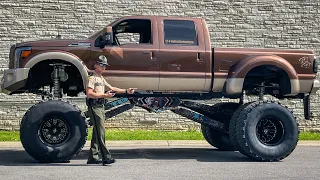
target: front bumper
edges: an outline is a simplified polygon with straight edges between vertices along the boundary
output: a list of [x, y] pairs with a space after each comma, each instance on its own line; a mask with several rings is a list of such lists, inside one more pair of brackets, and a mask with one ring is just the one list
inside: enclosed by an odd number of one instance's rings
[[316, 90], [317, 92], [320, 88], [320, 81], [316, 79], [313, 81], [312, 89], [310, 93], [311, 94], [316, 94]]
[[0, 88], [1, 93], [10, 94], [24, 87], [25, 87], [27, 81], [30, 68], [19, 68], [15, 69], [8, 69], [4, 71], [4, 73], [3, 77], [1, 81], [1, 90]]

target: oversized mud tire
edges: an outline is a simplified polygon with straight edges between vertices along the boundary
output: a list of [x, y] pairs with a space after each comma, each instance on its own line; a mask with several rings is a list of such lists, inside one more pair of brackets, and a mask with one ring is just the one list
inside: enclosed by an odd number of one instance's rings
[[[229, 133], [224, 133], [211, 128], [207, 125], [203, 124], [201, 124], [201, 130], [204, 137], [207, 142], [211, 145], [223, 151], [232, 151], [236, 150], [236, 149], [231, 142], [229, 135]], [[216, 120], [224, 123], [228, 128], [229, 122], [234, 112], [241, 105], [237, 103], [218, 103], [213, 106], [213, 111], [208, 116]]]
[[297, 145], [299, 132], [296, 119], [288, 109], [277, 102], [267, 101], [257, 101], [245, 105], [236, 111], [231, 119], [230, 126], [236, 125], [234, 131], [230, 131], [236, 142], [241, 153], [255, 160], [262, 161], [278, 161], [290, 155]]
[[237, 130], [236, 128], [237, 124], [237, 120], [235, 120], [236, 119], [238, 119], [245, 107], [249, 105], [251, 103], [248, 103], [241, 105], [233, 114], [231, 119], [234, 119], [234, 120], [230, 120], [229, 127], [229, 134], [230, 140], [235, 149], [239, 151], [241, 153], [247, 156], [249, 156], [249, 154], [245, 154], [247, 153], [241, 149], [237, 139]]
[[28, 154], [35, 159], [41, 162], [51, 163], [58, 162], [65, 162], [69, 160], [79, 153], [85, 144], [87, 137], [87, 125], [83, 113], [74, 106], [67, 102], [56, 100], [48, 100], [50, 101], [41, 102], [31, 107], [25, 114], [22, 120], [20, 130], [20, 137], [22, 145]]

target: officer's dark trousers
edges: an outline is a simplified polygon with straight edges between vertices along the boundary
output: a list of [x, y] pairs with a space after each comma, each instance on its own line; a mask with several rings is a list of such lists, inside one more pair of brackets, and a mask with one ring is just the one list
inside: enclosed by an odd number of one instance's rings
[[[96, 105], [94, 106], [88, 105], [88, 114], [93, 124], [93, 129], [92, 136], [91, 145], [89, 153], [88, 161], [95, 160], [99, 160], [99, 152], [103, 154], [105, 158], [109, 158], [111, 157], [111, 153], [109, 151], [106, 147], [105, 142], [105, 133], [104, 122], [105, 118], [104, 107], [103, 105]], [[98, 143], [100, 143], [102, 149], [101, 150]], [[98, 135], [97, 137], [97, 133], [98, 131]]]

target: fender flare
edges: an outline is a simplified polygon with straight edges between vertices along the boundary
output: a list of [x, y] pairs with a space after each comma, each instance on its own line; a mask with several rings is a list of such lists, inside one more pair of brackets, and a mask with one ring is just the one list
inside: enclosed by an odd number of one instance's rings
[[251, 56], [245, 59], [241, 60], [233, 66], [230, 68], [226, 83], [226, 93], [229, 94], [237, 94], [242, 93], [244, 81], [248, 72], [254, 68], [259, 66], [266, 65], [272, 65], [284, 70], [287, 74], [290, 80], [291, 92], [291, 93], [287, 95], [297, 95], [300, 91], [300, 85], [299, 83], [297, 74], [294, 68], [289, 62], [282, 58], [278, 56], [271, 55], [268, 55], [264, 56], [255, 56], [253, 57]]
[[25, 68], [30, 68], [30, 69], [36, 64], [42, 61], [44, 61], [54, 59], [62, 60], [68, 62], [72, 64], [77, 68], [81, 75], [83, 83], [84, 88], [85, 90], [87, 82], [88, 76], [88, 69], [81, 59], [78, 57], [70, 53], [66, 52], [46, 52], [37, 55], [33, 57], [25, 64]]

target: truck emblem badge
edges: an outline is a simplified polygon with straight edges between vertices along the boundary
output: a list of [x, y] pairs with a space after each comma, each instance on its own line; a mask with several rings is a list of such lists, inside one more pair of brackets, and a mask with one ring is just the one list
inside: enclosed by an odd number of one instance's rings
[[67, 46], [71, 47], [91, 47], [91, 44], [89, 43], [72, 43]]
[[312, 64], [309, 59], [310, 58], [305, 56], [299, 59], [300, 64], [301, 62], [301, 67], [305, 68], [309, 68], [313, 65]]

